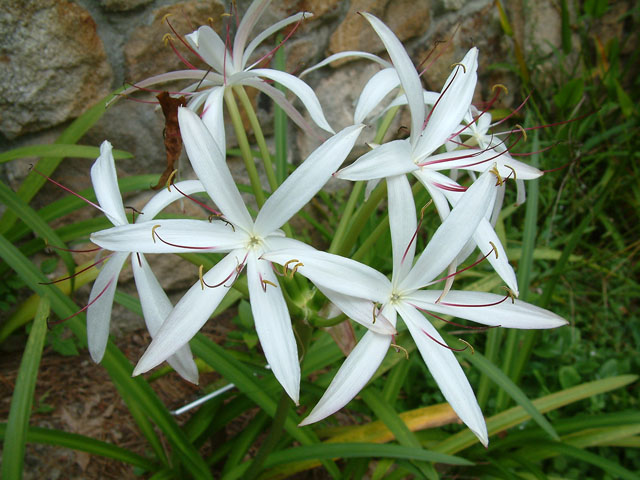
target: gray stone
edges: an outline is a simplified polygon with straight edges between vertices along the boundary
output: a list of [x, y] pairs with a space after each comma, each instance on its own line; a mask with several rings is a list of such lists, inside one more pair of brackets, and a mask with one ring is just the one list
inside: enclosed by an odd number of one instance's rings
[[148, 4], [154, 0], [101, 0], [100, 4], [102, 8], [106, 11], [111, 12], [123, 12], [133, 10], [139, 8]]
[[112, 71], [107, 61], [102, 43], [96, 32], [96, 24], [86, 10], [79, 6], [63, 0], [35, 0], [30, 2], [16, 1], [3, 2], [0, 8], [0, 30], [5, 38], [0, 45], [0, 61], [3, 67], [0, 71], [0, 131], [8, 138], [51, 127], [78, 116], [110, 91], [112, 79]]

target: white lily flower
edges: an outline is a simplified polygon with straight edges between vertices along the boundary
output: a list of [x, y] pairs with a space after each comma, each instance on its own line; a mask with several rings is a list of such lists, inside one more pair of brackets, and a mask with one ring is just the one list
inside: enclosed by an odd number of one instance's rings
[[[315, 136], [315, 133], [295, 107], [286, 98], [281, 92], [263, 79], [280, 83], [296, 95], [304, 105], [313, 121], [321, 128], [330, 133], [335, 133], [325, 118], [321, 105], [314, 92], [305, 82], [294, 76], [282, 71], [265, 68], [255, 68], [262, 58], [253, 63], [249, 62], [250, 57], [265, 39], [287, 26], [312, 16], [311, 12], [300, 12], [276, 23], [257, 35], [252, 41], [248, 42], [251, 33], [260, 18], [272, 0], [254, 0], [248, 8], [238, 26], [232, 48], [228, 49], [226, 44], [212, 28], [206, 25], [185, 36], [185, 40], [190, 46], [193, 52], [212, 68], [206, 70], [193, 68], [188, 70], [168, 72], [138, 82], [135, 86], [124, 91], [123, 95], [154, 85], [179, 80], [188, 80], [196, 82], [181, 90], [189, 96], [188, 105], [194, 112], [204, 104], [203, 118], [206, 124], [210, 126], [207, 116], [212, 116], [216, 119], [222, 117], [222, 103], [216, 100], [219, 92], [234, 85], [250, 86], [261, 91], [273, 99], [287, 114], [293, 121], [306, 131]], [[210, 131], [217, 141], [216, 130]]]
[[[253, 222], [228, 169], [224, 155], [200, 118], [189, 109], [180, 108], [178, 116], [186, 150], [193, 167], [209, 195], [222, 213], [225, 222], [213, 222], [190, 220], [159, 220], [153, 224], [121, 226], [93, 234], [92, 241], [105, 248], [115, 249], [123, 243], [136, 245], [137, 249], [146, 253], [201, 251], [230, 252], [197, 282], [176, 305], [136, 367], [134, 374], [142, 373], [154, 367], [191, 339], [208, 319], [244, 267], [247, 267], [250, 299], [257, 332], [268, 363], [277, 379], [291, 398], [297, 403], [299, 395], [300, 372], [296, 344], [287, 307], [271, 263], [261, 258], [264, 253], [275, 250], [310, 250], [304, 243], [285, 237], [280, 228], [319, 191], [350, 152], [362, 129], [362, 125], [348, 127], [322, 144], [280, 186], [267, 200]], [[384, 320], [374, 323], [369, 316], [364, 322], [366, 326], [380, 332], [391, 333], [396, 330]], [[361, 302], [345, 300], [329, 293], [337, 305], [356, 311], [362, 310]]]
[[[89, 352], [93, 360], [98, 363], [102, 360], [108, 339], [111, 312], [119, 274], [127, 258], [131, 254], [134, 276], [147, 328], [152, 338], [156, 335], [162, 323], [173, 307], [169, 299], [161, 287], [143, 255], [132, 249], [130, 243], [117, 249], [101, 270], [91, 290], [87, 312], [87, 331]], [[98, 201], [107, 218], [116, 226], [129, 225], [118, 186], [112, 147], [108, 141], [104, 141], [100, 148], [101, 153], [91, 169], [91, 177]], [[151, 221], [163, 208], [184, 196], [178, 190], [188, 194], [204, 191], [201, 182], [192, 180], [178, 183], [172, 191], [164, 190], [155, 195], [143, 209], [137, 219], [137, 224]], [[198, 384], [198, 371], [188, 345], [184, 345], [166, 360], [184, 379]]]
[[[472, 389], [453, 353], [433, 326], [419, 311], [425, 311], [449, 314], [487, 325], [517, 328], [551, 328], [564, 325], [566, 321], [550, 312], [517, 300], [512, 303], [496, 294], [478, 292], [450, 291], [445, 301], [440, 301], [441, 291], [420, 290], [433, 282], [437, 275], [448, 266], [475, 231], [489, 205], [491, 195], [487, 194], [495, 185], [493, 175], [487, 171], [472, 185], [446, 218], [414, 265], [416, 221], [413, 201], [406, 177], [401, 175], [388, 178], [389, 200], [393, 257], [393, 272], [391, 281], [376, 270], [352, 260], [312, 249], [265, 253], [264, 258], [283, 265], [293, 256], [303, 264], [296, 270], [322, 289], [331, 288], [353, 298], [381, 304], [380, 312], [394, 325], [398, 315], [404, 320], [421, 354], [444, 396], [461, 419], [476, 435], [485, 446], [488, 442], [486, 426]], [[300, 425], [305, 425], [319, 421], [343, 407], [366, 385], [382, 361], [392, 341], [391, 335], [368, 331], [342, 366], [318, 404]]]

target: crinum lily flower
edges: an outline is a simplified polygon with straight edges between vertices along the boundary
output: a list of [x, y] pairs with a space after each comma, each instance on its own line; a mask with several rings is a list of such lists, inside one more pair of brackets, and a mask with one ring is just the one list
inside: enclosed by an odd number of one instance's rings
[[181, 93], [188, 95], [188, 106], [196, 112], [204, 103], [203, 118], [208, 127], [211, 125], [207, 118], [210, 113], [217, 118], [219, 114], [216, 110], [222, 109], [221, 97], [225, 90], [235, 85], [249, 86], [258, 89], [273, 99], [295, 123], [312, 135], [317, 136], [316, 132], [311, 128], [298, 111], [278, 89], [262, 79], [278, 82], [296, 95], [304, 105], [313, 121], [321, 128], [330, 133], [335, 133], [324, 116], [321, 106], [314, 92], [305, 82], [294, 76], [282, 71], [265, 68], [255, 68], [265, 57], [253, 62], [248, 61], [265, 39], [287, 26], [313, 15], [308, 12], [300, 12], [274, 24], [248, 41], [254, 27], [272, 0], [253, 0], [239, 24], [231, 50], [210, 26], [205, 25], [184, 37], [184, 43], [211, 68], [207, 70], [199, 69], [188, 63], [190, 69], [165, 73], [140, 81], [134, 86], [124, 91], [123, 95], [158, 84], [180, 80], [187, 80], [196, 82], [183, 89]]
[[[119, 274], [127, 258], [131, 255], [133, 271], [147, 329], [153, 339], [173, 307], [169, 299], [156, 278], [143, 255], [132, 249], [133, 243], [116, 250], [101, 270], [92, 288], [89, 299], [87, 313], [87, 326], [88, 346], [91, 357], [97, 364], [101, 361], [107, 345], [112, 307]], [[108, 141], [104, 141], [100, 148], [100, 155], [91, 169], [91, 177], [95, 192], [102, 211], [115, 226], [129, 225], [118, 186], [112, 147]], [[200, 181], [191, 180], [179, 183], [173, 190], [164, 190], [155, 195], [142, 210], [136, 219], [138, 224], [150, 221], [163, 209], [174, 201], [183, 198], [183, 193], [188, 194], [205, 191]], [[166, 360], [184, 379], [198, 384], [198, 369], [193, 360], [189, 346], [185, 344]]]
[[[375, 270], [352, 260], [327, 253], [310, 250], [267, 253], [262, 257], [282, 265], [290, 260], [292, 255], [303, 264], [296, 271], [308, 278], [318, 287], [339, 290], [344, 295], [381, 304], [380, 311], [394, 326], [398, 315], [404, 320], [426, 364], [446, 399], [461, 419], [476, 435], [485, 446], [488, 442], [486, 426], [472, 389], [463, 371], [451, 350], [434, 327], [420, 312], [433, 312], [452, 315], [488, 325], [516, 328], [551, 328], [564, 325], [566, 321], [550, 312], [517, 300], [506, 301], [509, 297], [480, 292], [450, 291], [444, 301], [440, 300], [441, 292], [436, 290], [423, 290], [454, 258], [475, 230], [487, 206], [489, 196], [486, 191], [495, 188], [492, 174], [487, 172], [478, 179], [462, 197], [435, 233], [414, 266], [416, 223], [415, 208], [412, 196], [406, 193], [408, 182], [404, 175], [388, 178], [389, 202], [393, 257], [393, 272], [391, 280]], [[305, 425], [319, 421], [346, 405], [366, 384], [378, 368], [393, 340], [393, 336], [368, 331], [342, 365], [325, 393], [316, 406], [300, 425]]]
[[[195, 283], [171, 312], [135, 369], [134, 374], [140, 374], [154, 367], [190, 340], [208, 319], [246, 265], [250, 300], [257, 333], [268, 363], [275, 376], [290, 397], [297, 403], [299, 398], [300, 371], [296, 344], [286, 303], [271, 263], [261, 258], [263, 254], [272, 250], [303, 250], [308, 247], [303, 243], [286, 237], [279, 228], [310, 200], [328, 180], [333, 172], [344, 160], [352, 148], [363, 126], [350, 126], [326, 141], [307, 158], [267, 200], [253, 222], [228, 169], [224, 155], [200, 118], [190, 110], [181, 107], [178, 114], [185, 147], [192, 165], [210, 197], [221, 211], [224, 221], [211, 222], [195, 220], [157, 220], [153, 225], [145, 224], [123, 226], [92, 234], [92, 241], [105, 248], [118, 250], [123, 245], [135, 244], [138, 250], [148, 253], [202, 251], [229, 253]], [[395, 331], [389, 322], [368, 319], [364, 323], [373, 330], [390, 333]], [[363, 302], [353, 302], [344, 308], [361, 309]], [[339, 306], [345, 303], [339, 298], [331, 298]]]
[[[469, 150], [433, 154], [452, 137], [469, 109], [477, 79], [477, 48], [472, 48], [451, 74], [427, 117], [425, 103], [431, 103], [433, 99], [423, 91], [418, 74], [402, 44], [389, 28], [373, 15], [363, 14], [380, 37], [388, 52], [404, 92], [400, 103], [407, 101], [411, 115], [411, 136], [407, 139], [393, 141], [379, 146], [336, 173], [336, 177], [353, 181], [366, 180], [375, 181], [397, 175], [412, 173], [428, 190], [442, 219], [449, 214], [449, 203], [455, 204], [458, 194], [466, 189], [439, 173], [438, 170], [465, 169], [482, 172], [492, 164], [499, 181], [516, 172], [519, 178], [535, 178], [543, 172], [511, 159], [508, 166], [499, 152], [492, 150]], [[516, 277], [495, 231], [483, 212], [483, 217], [472, 239], [485, 256], [493, 244], [498, 255], [489, 257], [489, 261], [511, 290], [517, 294], [518, 290]], [[497, 189], [493, 189], [487, 193], [495, 197]], [[490, 203], [492, 209], [495, 198]]]

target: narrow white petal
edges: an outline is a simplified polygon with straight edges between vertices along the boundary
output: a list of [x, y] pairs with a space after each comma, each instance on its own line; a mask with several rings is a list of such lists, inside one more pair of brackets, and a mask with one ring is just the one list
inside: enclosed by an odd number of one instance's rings
[[95, 193], [99, 203], [108, 219], [115, 225], [123, 225], [128, 223], [123, 206], [121, 194], [118, 185], [116, 172], [111, 143], [105, 140], [100, 147], [100, 155], [91, 168], [91, 178]]
[[472, 47], [460, 64], [465, 66], [456, 66], [445, 83], [440, 98], [431, 112], [426, 126], [415, 146], [416, 156], [420, 159], [425, 158], [442, 145], [454, 133], [454, 129], [459, 125], [470, 107], [477, 80], [477, 64], [478, 48]]
[[212, 87], [207, 97], [202, 114], [202, 120], [222, 153], [226, 153], [226, 146], [225, 127], [223, 113], [224, 95], [225, 87]]
[[247, 68], [246, 65], [252, 53], [263, 41], [274, 33], [282, 29], [286, 26], [299, 21], [299, 20], [313, 17], [313, 13], [309, 12], [300, 12], [295, 14], [272, 25], [258, 34], [246, 47], [243, 54], [241, 68], [244, 69], [251, 69], [257, 64], [255, 63]]
[[[248, 258], [247, 271], [247, 278], [252, 311], [258, 336], [267, 361], [276, 378], [296, 405], [299, 403], [300, 369], [297, 348], [290, 317], [280, 286], [271, 266], [268, 261], [256, 259], [255, 254], [250, 253]], [[264, 280], [273, 284], [265, 283]]]
[[175, 219], [168, 219], [143, 222], [135, 224], [119, 226], [93, 233], [90, 237], [91, 241], [102, 248], [113, 251], [135, 251], [143, 253], [183, 253], [196, 251], [223, 252], [242, 247], [247, 238], [245, 233], [239, 230], [234, 231], [233, 226], [222, 221], [209, 222], [205, 220]]
[[375, 305], [372, 301], [346, 295], [331, 289], [327, 288], [318, 287], [326, 297], [348, 317], [372, 331], [377, 333], [389, 335], [394, 335], [396, 332], [395, 326], [380, 313], [378, 313]]
[[342, 179], [355, 181], [362, 180], [369, 180], [404, 174], [415, 170], [418, 168], [412, 159], [411, 145], [408, 140], [395, 140], [379, 146], [362, 156], [348, 166], [336, 172], [335, 176]]
[[317, 64], [303, 71], [299, 76], [299, 78], [313, 71], [323, 67], [335, 61], [345, 58], [353, 57], [370, 60], [379, 64], [383, 67], [386, 68], [392, 67], [392, 64], [373, 54], [365, 52], [355, 51], [344, 51], [331, 55]]
[[264, 12], [272, 0], [254, 0], [245, 12], [239, 25], [234, 39], [233, 52], [234, 65], [236, 70], [240, 70], [242, 67], [243, 54], [249, 35]]
[[516, 204], [518, 205], [522, 205], [526, 200], [526, 191], [524, 183], [524, 181], [520, 178], [516, 180], [517, 190], [517, 195]]
[[448, 348], [437, 343], [445, 344], [444, 340], [430, 322], [425, 319], [421, 313], [409, 305], [401, 304], [398, 308], [398, 312], [405, 322], [429, 370], [439, 387], [444, 397], [460, 418], [472, 431], [476, 435], [483, 445], [488, 446], [488, 435], [485, 422], [474, 393], [461, 367], [452, 351]]
[[325, 118], [320, 102], [312, 89], [305, 82], [294, 76], [285, 72], [271, 69], [254, 69], [247, 73], [256, 76], [265, 77], [281, 84], [296, 95], [304, 105], [312, 119], [320, 128], [330, 133], [335, 133]]
[[307, 417], [301, 422], [300, 426], [308, 425], [323, 419], [339, 410], [355, 397], [371, 378], [384, 358], [391, 342], [392, 337], [388, 335], [382, 335], [368, 330], [347, 358], [318, 403]]
[[[169, 315], [173, 308], [172, 304], [153, 273], [143, 254], [132, 254], [132, 267], [145, 322], [151, 337], [155, 337], [163, 322]], [[189, 345], [185, 344], [172, 356], [167, 359], [168, 363], [186, 380], [198, 384], [198, 369], [193, 359]]]
[[251, 230], [253, 222], [249, 214], [227, 166], [224, 152], [222, 152], [202, 121], [195, 113], [186, 108], [179, 108], [178, 113], [179, 125], [185, 148], [191, 163], [198, 177], [217, 206], [228, 220], [238, 226], [248, 231]]
[[552, 312], [519, 300], [512, 301], [504, 296], [490, 293], [451, 290], [441, 302], [436, 303], [441, 294], [440, 290], [423, 290], [414, 292], [407, 298], [407, 302], [412, 304], [419, 308], [438, 313], [450, 315], [490, 326], [501, 326], [507, 328], [530, 329], [543, 329], [554, 328], [567, 325], [567, 321]]
[[[516, 275], [508, 259], [507, 254], [500, 240], [490, 222], [484, 217], [478, 225], [476, 230], [473, 235], [473, 240], [484, 256], [488, 254], [487, 259], [497, 273], [517, 297], [519, 293]], [[489, 252], [495, 247], [494, 251], [490, 253]]]
[[113, 255], [102, 268], [94, 283], [89, 297], [87, 313], [87, 336], [89, 352], [93, 360], [98, 363], [102, 360], [108, 339], [110, 321], [114, 295], [117, 287], [118, 277], [123, 265], [128, 256], [129, 252], [120, 252]]
[[[379, 272], [365, 265], [350, 259], [320, 251], [304, 249], [306, 250], [287, 250], [264, 253], [262, 258], [282, 265], [294, 259], [303, 264], [296, 271], [306, 277], [319, 287], [332, 289], [341, 292], [342, 294], [384, 303], [386, 302], [391, 291], [391, 285], [388, 279]], [[294, 264], [289, 264], [292, 269]]]
[[205, 191], [203, 184], [197, 180], [188, 180], [186, 181], [178, 182], [169, 189], [164, 188], [151, 198], [142, 210], [140, 215], [136, 219], [137, 222], [152, 221], [156, 215], [173, 202], [185, 198], [183, 194], [189, 195]]
[[486, 172], [470, 186], [436, 231], [411, 271], [402, 283], [403, 287], [409, 289], [418, 289], [427, 284], [432, 280], [451, 263], [474, 233], [479, 223], [483, 218], [492, 200], [495, 178], [490, 172]]
[[387, 177], [389, 219], [392, 243], [393, 265], [393, 282], [396, 283], [405, 277], [411, 269], [415, 255], [416, 241], [415, 237], [417, 228], [416, 211], [412, 189], [405, 175]]
[[394, 68], [389, 68], [380, 71], [373, 75], [362, 90], [355, 108], [354, 119], [355, 124], [363, 123], [365, 119], [391, 91], [400, 86], [400, 80]]
[[411, 114], [411, 143], [414, 145], [422, 129], [425, 116], [425, 109], [422, 92], [423, 90], [419, 76], [412, 62], [402, 44], [392, 31], [381, 21], [376, 17], [368, 13], [362, 13], [363, 17], [368, 20], [382, 41], [387, 51], [396, 70], [404, 91], [409, 101], [408, 102]]
[[[236, 269], [245, 256], [245, 252], [240, 249], [229, 254], [219, 262], [203, 276], [205, 286], [199, 281], [191, 287], [174, 308], [164, 322], [151, 343], [139, 361], [133, 373], [135, 375], [143, 373], [160, 364], [182, 347], [199, 331], [222, 300], [235, 280], [237, 273]], [[206, 285], [215, 286], [211, 288]]]
[[270, 232], [280, 227], [287, 221], [313, 197], [326, 183], [334, 172], [343, 162], [351, 150], [364, 125], [355, 125], [346, 128], [326, 141], [311, 154], [280, 186], [267, 200], [258, 215], [255, 222], [255, 231], [265, 235]]
[[366, 184], [364, 196], [364, 200], [366, 201], [368, 200], [370, 195], [373, 191], [378, 185], [381, 179], [375, 179], [373, 180], [368, 180]]
[[223, 66], [225, 61], [225, 50], [226, 52], [226, 61], [228, 68], [230, 65], [230, 54], [226, 49], [224, 42], [212, 28], [208, 26], [202, 26], [196, 31], [185, 36], [186, 39], [207, 64], [208, 64], [215, 70], [221, 74], [225, 70]]

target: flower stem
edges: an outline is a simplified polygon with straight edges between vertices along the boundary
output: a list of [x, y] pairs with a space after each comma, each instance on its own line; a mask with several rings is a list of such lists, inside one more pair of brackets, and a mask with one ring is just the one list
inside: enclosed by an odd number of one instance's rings
[[235, 130], [236, 136], [250, 181], [257, 204], [260, 209], [265, 201], [265, 197], [250, 147], [249, 143], [235, 99], [231, 90], [226, 89], [224, 95], [225, 101]]
[[242, 86], [234, 86], [233, 89], [237, 96], [238, 96], [247, 115], [255, 136], [264, 164], [265, 170], [271, 191], [275, 191], [278, 187], [278, 183], [274, 169], [271, 156], [266, 144], [264, 136], [255, 111], [247, 94]]

